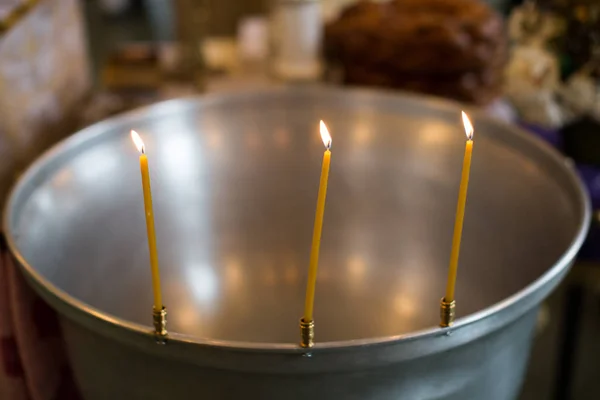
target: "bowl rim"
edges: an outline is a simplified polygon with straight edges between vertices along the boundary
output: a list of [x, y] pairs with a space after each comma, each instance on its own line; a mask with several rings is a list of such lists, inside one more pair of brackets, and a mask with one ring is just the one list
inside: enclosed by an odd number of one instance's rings
[[[85, 314], [93, 317], [95, 323], [107, 324], [127, 330], [136, 335], [152, 336], [151, 326], [132, 322], [106, 313], [85, 303], [53, 285], [30, 265], [20, 251], [12, 227], [14, 219], [18, 217], [19, 201], [28, 198], [27, 188], [53, 161], [57, 162], [61, 155], [75, 150], [101, 136], [103, 131], [144, 114], [157, 114], [186, 106], [207, 105], [259, 96], [275, 96], [289, 94], [321, 94], [330, 95], [342, 92], [359, 98], [374, 98], [392, 102], [407, 98], [428, 107], [456, 111], [466, 108], [475, 119], [482, 118], [500, 125], [518, 139], [532, 145], [547, 159], [556, 164], [565, 165], [563, 169], [577, 199], [578, 206], [581, 211], [576, 234], [566, 250], [557, 261], [533, 282], [508, 297], [477, 312], [458, 318], [451, 328], [432, 327], [397, 335], [360, 339], [321, 342], [317, 342], [310, 352], [333, 351], [355, 347], [389, 345], [421, 339], [434, 338], [460, 331], [481, 320], [489, 320], [503, 311], [503, 321], [515, 319], [527, 311], [528, 307], [517, 307], [517, 304], [528, 300], [529, 308], [533, 307], [555, 287], [571, 265], [585, 239], [591, 218], [591, 206], [582, 181], [576, 173], [574, 165], [549, 145], [514, 125], [492, 118], [483, 110], [473, 109], [452, 101], [430, 96], [361, 88], [344, 89], [317, 86], [304, 88], [282, 87], [251, 91], [202, 95], [163, 101], [129, 111], [93, 124], [54, 144], [32, 163], [12, 187], [3, 211], [2, 227], [9, 250], [29, 282], [39, 294], [55, 308], [77, 320]], [[303, 352], [296, 343], [251, 342], [203, 338], [169, 331], [169, 342], [175, 342], [227, 349], [268, 352]], [[478, 336], [486, 334], [506, 323], [489, 323], [484, 330], [478, 330]]]

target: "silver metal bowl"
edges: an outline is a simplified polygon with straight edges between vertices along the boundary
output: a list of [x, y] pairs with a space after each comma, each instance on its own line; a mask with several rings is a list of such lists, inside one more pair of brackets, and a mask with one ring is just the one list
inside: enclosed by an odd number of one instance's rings
[[[317, 399], [515, 399], [524, 373], [538, 305], [562, 279], [583, 240], [590, 217], [589, 204], [574, 171], [557, 152], [519, 130], [474, 111], [475, 144], [457, 290], [457, 321], [449, 333], [437, 328], [439, 300], [444, 291], [456, 200], [465, 139], [457, 105], [435, 99], [375, 92], [317, 88], [289, 89], [171, 101], [135, 111], [92, 126], [54, 147], [29, 168], [12, 192], [5, 213], [5, 230], [11, 250], [34, 288], [60, 313], [72, 364], [86, 399], [193, 399], [198, 398]], [[323, 144], [317, 131], [319, 118], [325, 120], [333, 136], [332, 162], [315, 307], [317, 345], [308, 358], [297, 346]], [[169, 344], [157, 346], [150, 332], [152, 297], [138, 157], [128, 133], [133, 127], [144, 137], [150, 162], [164, 295], [169, 312]]]

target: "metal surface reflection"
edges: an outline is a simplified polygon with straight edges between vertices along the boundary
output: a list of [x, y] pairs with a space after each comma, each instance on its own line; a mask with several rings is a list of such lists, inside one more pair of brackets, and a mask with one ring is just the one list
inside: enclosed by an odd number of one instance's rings
[[[590, 208], [579, 181], [560, 156], [528, 136], [474, 112], [478, 144], [474, 159], [458, 283], [459, 316], [449, 336], [437, 327], [439, 297], [445, 285], [464, 137], [457, 105], [420, 97], [320, 88], [295, 89], [170, 101], [95, 125], [58, 146], [26, 172], [9, 199], [4, 226], [8, 243], [33, 287], [58, 311], [72, 365], [85, 399], [175, 399], [218, 398], [387, 400], [400, 398], [430, 400], [472, 399], [515, 400], [523, 376], [540, 303], [564, 276], [586, 234]], [[298, 317], [302, 310], [322, 146], [315, 125], [325, 119], [336, 140], [328, 194], [315, 305], [318, 324], [313, 357], [304, 357], [298, 346]], [[169, 340], [166, 346], [155, 344], [148, 313], [152, 299], [138, 166], [127, 134], [132, 127], [143, 132], [150, 158], [164, 300], [169, 309]]]
[[[61, 291], [104, 313], [147, 326], [149, 308], [152, 303], [138, 167], [128, 135], [132, 127], [144, 133], [152, 172], [157, 232], [165, 303], [169, 308], [170, 332], [210, 339], [294, 344], [297, 339], [296, 318], [302, 309], [322, 145], [316, 126], [322, 118], [336, 134], [335, 157], [331, 172], [315, 307], [320, 342], [400, 335], [438, 325], [437, 302], [444, 289], [464, 136], [455, 107], [438, 107], [400, 97], [361, 94], [349, 98], [344, 92], [300, 90], [205, 103], [194, 100], [167, 103], [148, 112], [136, 112], [115, 122], [90, 128], [81, 138], [76, 137], [29, 173], [36, 186], [21, 187], [17, 200], [13, 198], [9, 226], [18, 250], [37, 273]], [[540, 145], [474, 113], [478, 134], [457, 290], [461, 317], [479, 311], [511, 296], [543, 275], [569, 248], [585, 217], [580, 191], [570, 175]]]

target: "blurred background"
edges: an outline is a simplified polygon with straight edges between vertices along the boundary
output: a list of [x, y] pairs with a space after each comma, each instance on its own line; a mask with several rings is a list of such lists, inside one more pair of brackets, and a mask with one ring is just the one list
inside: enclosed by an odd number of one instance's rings
[[[600, 89], [600, 0], [556, 0], [524, 1], [502, 0], [397, 0], [377, 1], [331, 0], [0, 0], [0, 192], [3, 198], [21, 170], [47, 147], [82, 127], [128, 109], [166, 99], [195, 94], [258, 89], [277, 86], [322, 84], [377, 87], [386, 90], [403, 90], [444, 97], [487, 109], [492, 115], [520, 125], [572, 159], [587, 186], [595, 209], [600, 209]], [[521, 399], [599, 399], [595, 380], [600, 363], [600, 241], [597, 212], [586, 243], [571, 274], [541, 310], [535, 344]]]

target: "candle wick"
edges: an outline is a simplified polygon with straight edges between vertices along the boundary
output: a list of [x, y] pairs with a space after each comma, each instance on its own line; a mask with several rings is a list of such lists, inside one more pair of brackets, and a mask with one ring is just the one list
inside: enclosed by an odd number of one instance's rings
[[143, 144], [141, 148], [141, 153], [144, 154], [145, 154], [145, 147]]
[[332, 141], [330, 140], [329, 140], [326, 146], [326, 148], [327, 150], [331, 150]]

